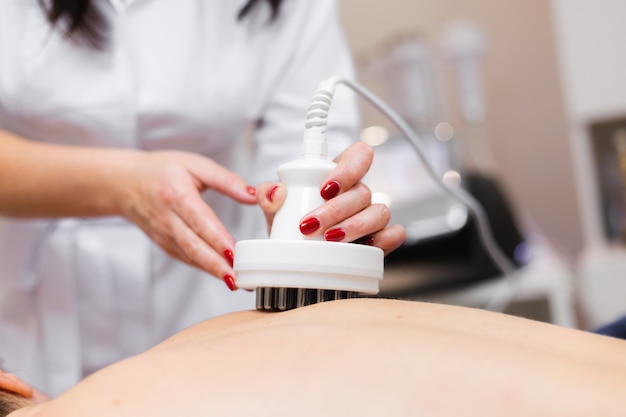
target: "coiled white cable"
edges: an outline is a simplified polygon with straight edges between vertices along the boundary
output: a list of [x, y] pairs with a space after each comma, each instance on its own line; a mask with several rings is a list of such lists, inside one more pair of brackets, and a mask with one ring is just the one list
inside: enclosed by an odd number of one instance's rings
[[[441, 189], [465, 206], [476, 221], [480, 240], [489, 256], [497, 267], [505, 276], [502, 284], [489, 299], [484, 308], [493, 311], [503, 311], [510, 302], [514, 294], [517, 282], [514, 278], [517, 268], [503, 252], [495, 240], [482, 205], [470, 194], [460, 187], [448, 185], [438, 173], [429, 160], [418, 136], [398, 114], [379, 98], [357, 82], [339, 77], [333, 77], [320, 83], [315, 93], [307, 114], [306, 123], [307, 132], [314, 132], [314, 134], [305, 134], [305, 142], [307, 142], [307, 137], [314, 137], [319, 141], [319, 134], [323, 136], [327, 126], [328, 114], [336, 85], [343, 84], [350, 88], [369, 102], [386, 116], [400, 131], [413, 147], [429, 175]], [[321, 139], [325, 141], [325, 136]]]
[[323, 132], [325, 132], [327, 124], [328, 114], [334, 93], [334, 85], [330, 85], [327, 83], [321, 83], [315, 93], [311, 101], [308, 112], [305, 125], [307, 129], [319, 128]]

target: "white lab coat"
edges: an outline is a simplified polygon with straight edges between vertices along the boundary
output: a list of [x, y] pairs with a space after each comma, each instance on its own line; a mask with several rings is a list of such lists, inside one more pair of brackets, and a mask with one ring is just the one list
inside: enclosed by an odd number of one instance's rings
[[[332, 0], [285, 0], [279, 19], [269, 25], [269, 8], [264, 2], [241, 22], [235, 18], [246, 0], [99, 0], [112, 26], [112, 44], [102, 53], [70, 43], [47, 25], [37, 0], [0, 0], [0, 127], [30, 139], [56, 143], [144, 149], [181, 149], [204, 154], [244, 176], [252, 184], [275, 179], [276, 166], [299, 155], [306, 109], [318, 82], [335, 74], [353, 76], [349, 52], [338, 23], [336, 5]], [[172, 333], [195, 322], [234, 310], [254, 308], [253, 294], [242, 291], [231, 293], [221, 281], [169, 258], [136, 227], [120, 218], [18, 220], [0, 217], [0, 357], [4, 357], [4, 366], [51, 395], [59, 394], [87, 374], [111, 362], [144, 350]], [[244, 207], [214, 193], [205, 197], [236, 239], [265, 236], [265, 225], [259, 207]], [[338, 154], [355, 137], [357, 122], [356, 97], [339, 88], [331, 110], [329, 140], [331, 154]], [[258, 126], [251, 142], [245, 135], [251, 125]]]

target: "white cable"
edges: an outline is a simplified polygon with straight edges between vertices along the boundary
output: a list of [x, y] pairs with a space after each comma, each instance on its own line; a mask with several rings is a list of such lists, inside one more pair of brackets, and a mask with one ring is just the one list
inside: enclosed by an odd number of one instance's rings
[[427, 157], [419, 137], [398, 114], [379, 98], [357, 82], [337, 77], [333, 77], [319, 84], [307, 116], [306, 126], [307, 130], [314, 129], [325, 133], [328, 113], [336, 84], [344, 84], [360, 95], [389, 118], [392, 123], [397, 127], [413, 147], [428, 173], [441, 189], [468, 208], [469, 212], [475, 218], [478, 228], [479, 237], [487, 253], [497, 267], [504, 275], [503, 285], [495, 291], [486, 304], [484, 308], [493, 311], [503, 311], [513, 297], [517, 285], [514, 276], [516, 272], [516, 267], [502, 251], [493, 236], [487, 217], [481, 204], [470, 194], [460, 187], [449, 186], [438, 173]]

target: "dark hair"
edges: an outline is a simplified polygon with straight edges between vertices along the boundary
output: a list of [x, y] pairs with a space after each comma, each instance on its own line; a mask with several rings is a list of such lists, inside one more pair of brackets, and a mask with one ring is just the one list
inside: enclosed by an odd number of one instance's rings
[[[266, 0], [271, 7], [271, 20], [275, 20], [278, 16], [280, 7], [283, 0]], [[250, 11], [254, 6], [260, 2], [260, 0], [248, 0], [247, 4], [241, 9], [238, 15], [238, 20], [243, 19]]]
[[24, 398], [12, 392], [2, 389], [0, 389], [0, 417], [5, 417], [15, 411], [26, 406], [27, 404]]
[[47, 19], [53, 26], [62, 26], [65, 36], [72, 39], [80, 44], [84, 44], [97, 49], [102, 49], [106, 46], [108, 26], [103, 14], [96, 6], [92, 0], [51, 0], [47, 8], [43, 0], [38, 1], [46, 13]]
[[[51, 0], [49, 8], [44, 4], [44, 0], [39, 0], [39, 3], [46, 13], [47, 19], [53, 26], [62, 26], [65, 36], [95, 49], [103, 49], [107, 44], [108, 26], [103, 13], [98, 8], [93, 0]], [[262, 0], [249, 0], [238, 14], [237, 19], [241, 20]], [[271, 21], [278, 17], [280, 6], [283, 0], [266, 0], [271, 7]]]

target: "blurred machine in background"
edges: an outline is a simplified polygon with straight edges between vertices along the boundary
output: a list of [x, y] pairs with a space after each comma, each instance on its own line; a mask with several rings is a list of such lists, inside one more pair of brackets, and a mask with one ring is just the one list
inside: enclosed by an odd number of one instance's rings
[[[363, 130], [362, 139], [375, 147], [375, 162], [366, 180], [373, 193], [373, 199], [389, 205], [393, 222], [403, 224], [407, 231], [407, 243], [386, 258], [386, 272], [381, 288], [381, 297], [430, 300], [483, 307], [501, 291], [503, 285], [508, 286], [510, 299], [503, 308], [507, 312], [570, 326], [575, 325], [571, 300], [569, 271], [556, 255], [543, 246], [536, 255], [539, 243], [532, 243], [497, 178], [497, 170], [485, 138], [484, 123], [486, 112], [479, 66], [487, 51], [487, 40], [481, 29], [472, 22], [465, 21], [449, 26], [438, 50], [417, 34], [403, 35], [391, 41], [380, 50], [374, 52], [363, 61], [362, 69], [378, 86], [378, 92], [409, 124], [419, 135], [431, 161], [444, 181], [460, 184], [484, 206], [496, 241], [504, 253], [519, 268], [519, 275], [504, 282], [502, 275], [482, 246], [474, 220], [465, 207], [442, 190], [429, 176], [409, 143], [394, 130], [384, 124], [369, 126]], [[545, 272], [537, 271], [537, 265], [549, 265]], [[447, 72], [454, 82], [445, 82]]]

